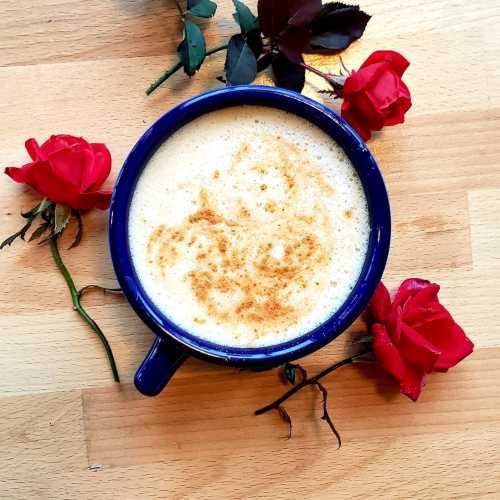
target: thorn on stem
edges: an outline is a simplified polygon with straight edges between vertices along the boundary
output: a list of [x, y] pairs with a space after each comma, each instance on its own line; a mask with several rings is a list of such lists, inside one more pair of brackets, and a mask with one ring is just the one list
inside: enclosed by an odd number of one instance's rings
[[332, 431], [337, 438], [338, 446], [339, 450], [341, 446], [341, 438], [329, 414], [327, 404], [328, 392], [326, 388], [318, 381], [316, 381], [315, 384], [322, 393], [322, 398], [323, 414], [321, 418], [322, 420], [326, 421]]
[[341, 64], [341, 68], [345, 70], [345, 71], [349, 76], [351, 75], [351, 71], [346, 67], [343, 61], [342, 56], [338, 55]]
[[286, 410], [283, 406], [278, 406], [276, 409], [278, 412], [280, 416], [288, 425], [288, 434], [287, 439], [290, 439], [292, 435], [292, 423], [291, 418]]
[[80, 298], [87, 292], [94, 289], [101, 290], [102, 290], [104, 294], [109, 293], [123, 293], [122, 289], [120, 288], [111, 288], [103, 287], [99, 285], [92, 284], [86, 286], [82, 288], [78, 291], [78, 297]]

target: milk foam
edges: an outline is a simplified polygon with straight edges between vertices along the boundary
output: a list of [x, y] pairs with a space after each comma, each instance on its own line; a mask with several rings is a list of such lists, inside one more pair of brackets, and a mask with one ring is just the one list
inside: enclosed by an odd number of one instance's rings
[[137, 183], [129, 213], [129, 241], [134, 267], [145, 291], [160, 310], [175, 323], [196, 336], [227, 346], [254, 347], [275, 344], [301, 336], [328, 319], [344, 302], [358, 279], [365, 259], [370, 229], [367, 203], [360, 180], [345, 153], [326, 133], [304, 119], [283, 111], [258, 106], [239, 106], [209, 113], [184, 126], [161, 145], [146, 166]]

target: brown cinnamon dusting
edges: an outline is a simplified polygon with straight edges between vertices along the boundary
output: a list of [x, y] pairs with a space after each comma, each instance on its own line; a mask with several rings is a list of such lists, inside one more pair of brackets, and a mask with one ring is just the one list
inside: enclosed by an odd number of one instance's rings
[[298, 215], [297, 218], [302, 221], [303, 221], [307, 224], [313, 224], [314, 220], [314, 217], [310, 216], [300, 215]]
[[239, 212], [239, 216], [242, 218], [247, 218], [251, 216], [250, 212], [247, 207], [241, 206]]
[[255, 166], [251, 167], [251, 170], [256, 172], [260, 174], [261, 175], [266, 175], [268, 174], [268, 170], [265, 166], [261, 165], [253, 165]]
[[348, 219], [352, 218], [353, 213], [352, 209], [349, 209], [344, 211], [344, 216]]
[[273, 201], [270, 201], [265, 204], [265, 211], [268, 212], [273, 213], [275, 212], [277, 208], [277, 204]]
[[192, 224], [204, 220], [211, 224], [217, 224], [222, 222], [222, 218], [216, 214], [213, 210], [206, 208], [205, 209], [201, 209], [196, 212], [189, 217], [189, 222]]
[[[199, 207], [178, 227], [170, 228], [160, 225], [154, 230], [149, 239], [147, 251], [164, 277], [167, 269], [175, 266], [180, 255], [184, 255], [195, 242], [200, 242], [191, 269], [185, 276], [196, 299], [213, 321], [252, 325], [258, 334], [272, 328], [288, 327], [295, 323], [311, 305], [309, 300], [297, 300], [297, 292], [314, 287], [314, 294], [325, 284], [320, 278], [328, 265], [333, 246], [332, 232], [325, 224], [330, 220], [326, 209], [316, 202], [313, 214], [295, 213], [301, 186], [312, 180], [320, 192], [331, 195], [334, 191], [296, 147], [284, 140], [278, 141], [263, 137], [262, 143], [270, 152], [268, 165], [248, 165], [251, 155], [250, 146], [244, 143], [233, 156], [230, 172], [238, 173], [238, 168], [256, 172], [264, 182], [267, 176], [273, 176], [273, 187], [280, 178], [286, 198], [278, 203], [272, 199], [263, 200], [252, 213], [240, 200], [232, 215], [218, 208], [217, 195], [202, 188], [199, 194]], [[261, 192], [268, 191], [268, 183], [259, 183]], [[216, 169], [212, 178], [219, 178], [220, 172]], [[205, 321], [195, 317], [194, 322]]]
[[248, 155], [250, 148], [249, 144], [245, 143], [243, 143], [238, 149], [233, 158], [233, 164], [240, 163], [244, 157]]

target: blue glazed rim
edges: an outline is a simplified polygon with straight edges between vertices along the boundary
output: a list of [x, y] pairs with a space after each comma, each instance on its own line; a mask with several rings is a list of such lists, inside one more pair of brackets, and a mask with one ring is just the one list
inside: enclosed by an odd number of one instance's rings
[[[109, 220], [109, 240], [111, 255], [116, 275], [126, 297], [137, 314], [150, 329], [161, 338], [172, 339], [180, 344], [187, 354], [209, 361], [225, 365], [257, 367], [275, 366], [304, 356], [324, 346], [346, 330], [365, 308], [382, 276], [389, 252], [391, 227], [390, 206], [383, 179], [376, 163], [364, 142], [350, 126], [334, 112], [317, 102], [293, 91], [268, 86], [246, 85], [221, 88], [204, 93], [182, 103], [160, 117], [140, 138], [127, 157], [116, 181], [111, 202]], [[365, 191], [369, 208], [371, 229], [366, 260], [357, 283], [344, 303], [334, 315], [310, 332], [296, 339], [276, 345], [256, 348], [238, 348], [219, 345], [194, 336], [174, 323], [160, 312], [141, 286], [134, 269], [128, 243], [128, 210], [136, 183], [147, 161], [165, 139], [186, 123], [203, 114], [214, 110], [243, 104], [275, 107], [298, 115], [317, 125], [342, 146], [356, 169]]]

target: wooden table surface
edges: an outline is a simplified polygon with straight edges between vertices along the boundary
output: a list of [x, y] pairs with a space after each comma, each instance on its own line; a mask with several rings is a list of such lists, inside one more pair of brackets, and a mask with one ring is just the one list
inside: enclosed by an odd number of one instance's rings
[[[150, 400], [136, 393], [131, 377], [154, 338], [122, 298], [95, 294], [86, 297], [90, 312], [104, 329], [115, 353], [123, 384], [114, 384], [100, 343], [71, 309], [69, 295], [51, 260], [48, 247], [18, 242], [0, 254], [0, 423], [0, 497], [5, 499], [266, 498], [500, 498], [500, 331], [499, 326], [500, 290], [500, 4], [495, 1], [365, 0], [360, 5], [373, 16], [363, 39], [344, 53], [344, 63], [354, 69], [375, 49], [397, 49], [412, 62], [405, 78], [414, 100], [405, 125], [388, 128], [369, 142], [386, 179], [393, 210], [394, 237], [384, 281], [392, 288], [407, 276], [424, 277], [442, 284], [442, 298], [477, 346], [472, 356], [447, 374], [432, 374], [418, 404], [399, 395], [396, 385], [374, 366], [347, 367], [327, 378], [331, 412], [345, 442], [341, 450], [320, 418], [320, 400], [315, 391], [303, 391], [286, 406], [294, 421], [294, 438], [285, 440], [287, 428], [276, 413], [255, 417], [252, 412], [284, 391], [276, 372], [242, 373], [189, 359], [163, 394]], [[52, 133], [70, 133], [108, 144], [113, 154], [112, 183], [128, 150], [147, 126], [175, 104], [206, 89], [218, 86], [224, 55], [214, 55], [191, 81], [179, 73], [148, 99], [143, 89], [174, 60], [179, 37], [178, 15], [172, 2], [153, 0], [2, 0], [0, 4], [0, 166], [20, 165], [28, 161], [22, 143], [31, 136], [43, 140]], [[113, 285], [115, 281], [107, 247], [107, 214], [95, 211], [85, 216], [86, 233], [81, 247], [62, 254], [79, 286], [91, 283]], [[20, 226], [19, 211], [31, 207], [37, 198], [30, 190], [1, 177], [0, 182], [1, 236], [7, 236]], [[216, 18], [206, 23], [207, 46], [217, 45], [235, 31], [230, 0], [220, 0]], [[348, 333], [302, 362], [312, 373], [345, 356]], [[327, 69], [338, 69], [337, 58], [313, 56], [308, 61]], [[305, 93], [319, 99], [323, 82], [311, 75]], [[364, 326], [358, 322], [350, 329], [357, 332]]]

